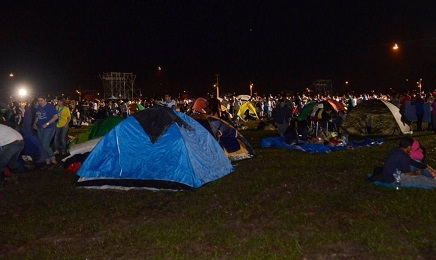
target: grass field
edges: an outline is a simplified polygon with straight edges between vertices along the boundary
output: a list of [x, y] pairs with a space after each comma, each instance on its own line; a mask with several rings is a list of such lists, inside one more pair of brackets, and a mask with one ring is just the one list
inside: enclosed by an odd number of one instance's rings
[[[75, 175], [60, 168], [49, 171], [36, 170], [22, 175], [18, 184], [6, 184], [0, 188], [0, 259], [248, 259], [336, 259], [347, 258], [364, 259], [387, 258], [432, 259], [436, 258], [436, 215], [435, 190], [407, 189], [395, 190], [374, 185], [365, 179], [375, 166], [381, 165], [389, 150], [398, 144], [398, 137], [385, 138], [385, 142], [381, 145], [323, 154], [311, 154], [302, 152], [260, 147], [261, 139], [275, 133], [267, 130], [261, 131], [251, 129], [242, 132], [256, 150], [257, 158], [239, 162], [232, 174], [206, 185], [193, 192], [114, 191], [77, 189], [74, 185]], [[413, 134], [427, 149], [428, 162], [435, 167], [436, 151], [435, 135], [430, 131]]]

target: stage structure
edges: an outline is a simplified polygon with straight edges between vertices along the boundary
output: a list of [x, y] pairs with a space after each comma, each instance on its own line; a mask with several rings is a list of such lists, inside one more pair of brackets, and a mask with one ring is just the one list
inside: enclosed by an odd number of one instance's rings
[[136, 77], [133, 73], [115, 72], [106, 72], [102, 74], [101, 73], [100, 77], [102, 81], [104, 89], [104, 99], [137, 99], [141, 98], [142, 94], [140, 89], [136, 88], [134, 82]]
[[315, 94], [319, 94], [323, 95], [332, 94], [333, 92], [333, 82], [332, 80], [318, 79], [320, 80], [315, 80], [312, 82]]

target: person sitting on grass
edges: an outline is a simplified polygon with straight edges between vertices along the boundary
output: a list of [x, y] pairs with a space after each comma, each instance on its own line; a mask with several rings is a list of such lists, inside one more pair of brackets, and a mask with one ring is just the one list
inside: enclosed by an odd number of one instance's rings
[[[424, 150], [420, 144], [416, 139], [414, 139], [410, 153], [410, 156], [412, 160], [411, 163], [411, 171], [417, 170], [417, 166], [414, 166], [415, 162], [415, 161], [419, 163], [424, 163]], [[431, 178], [435, 178], [436, 176], [436, 172], [431, 166], [427, 164], [427, 168], [426, 169], [422, 169], [421, 174], [427, 177]]]
[[422, 175], [421, 174], [421, 169], [425, 169], [428, 168], [426, 164], [416, 162], [414, 165], [419, 169], [412, 171], [410, 169], [411, 158], [409, 154], [412, 149], [412, 145], [414, 140], [410, 137], [402, 137], [399, 142], [399, 146], [391, 150], [383, 166], [382, 182], [389, 183], [394, 183], [395, 179], [393, 175], [397, 170], [401, 171], [401, 179], [402, 185], [407, 186], [412, 186], [416, 185], [419, 186], [436, 188], [436, 179], [428, 178]]
[[307, 129], [307, 121], [303, 121], [301, 122], [296, 118], [292, 118], [289, 125], [286, 130], [283, 136], [285, 140], [283, 141], [287, 144], [290, 145], [306, 143], [308, 138]]
[[0, 183], [5, 179], [4, 172], [5, 167], [8, 166], [11, 173], [11, 179], [15, 181], [18, 179], [18, 175], [20, 171], [19, 156], [21, 152], [24, 148], [24, 143], [22, 135], [14, 129], [6, 125], [0, 124]]

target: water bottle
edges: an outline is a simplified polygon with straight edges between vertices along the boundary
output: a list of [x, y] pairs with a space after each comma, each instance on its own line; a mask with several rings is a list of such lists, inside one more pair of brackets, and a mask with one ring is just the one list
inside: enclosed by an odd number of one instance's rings
[[397, 169], [396, 169], [393, 175], [395, 179], [394, 183], [395, 187], [396, 190], [400, 190], [401, 186], [401, 171]]
[[342, 142], [344, 146], [348, 145], [348, 134], [344, 134], [342, 137]]

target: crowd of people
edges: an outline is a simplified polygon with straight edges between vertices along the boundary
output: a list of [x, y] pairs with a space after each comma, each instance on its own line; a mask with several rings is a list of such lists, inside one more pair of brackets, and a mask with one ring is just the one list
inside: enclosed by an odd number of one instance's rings
[[[285, 138], [285, 143], [292, 144], [309, 141], [310, 137], [310, 132], [314, 117], [317, 124], [316, 140], [321, 142], [328, 141], [326, 134], [330, 132], [337, 132], [347, 113], [364, 100], [375, 99], [381, 99], [389, 101], [399, 107], [400, 112], [405, 110], [405, 104], [408, 100], [415, 106], [417, 131], [421, 131], [426, 129], [436, 131], [436, 97], [435, 93], [406, 94], [363, 94], [359, 95], [349, 94], [340, 96], [336, 95], [314, 95], [297, 93], [292, 95], [255, 95], [247, 99], [234, 95], [227, 95], [221, 98], [213, 96], [202, 97], [200, 108], [196, 108], [195, 103], [200, 99], [186, 98], [178, 98], [174, 99], [167, 93], [161, 98], [129, 100], [124, 99], [104, 100], [88, 100], [76, 101], [61, 97], [50, 100], [42, 95], [27, 103], [14, 101], [2, 112], [3, 124], [8, 124], [13, 131], [1, 129], [3, 138], [0, 142], [5, 148], [9, 143], [14, 143], [14, 152], [1, 152], [1, 169], [9, 165], [12, 171], [16, 171], [17, 152], [23, 149], [16, 141], [22, 141], [24, 136], [32, 135], [37, 136], [42, 152], [39, 158], [34, 158], [34, 160], [43, 164], [43, 168], [55, 167], [58, 163], [56, 155], [66, 155], [68, 151], [67, 136], [70, 127], [79, 127], [110, 116], [115, 115], [125, 118], [142, 109], [157, 105], [166, 106], [184, 113], [208, 113], [214, 115], [230, 122], [237, 127], [251, 116], [247, 113], [240, 113], [239, 109], [244, 102], [251, 102], [261, 122], [271, 123], [276, 128], [279, 135]], [[305, 105], [315, 100], [319, 106], [315, 106], [311, 114], [304, 118], [298, 118]], [[430, 103], [432, 118], [427, 127], [423, 126], [424, 103]], [[322, 106], [322, 101], [333, 100], [345, 108], [340, 110]], [[7, 139], [3, 132], [9, 132]], [[325, 131], [318, 131], [318, 127]]]

